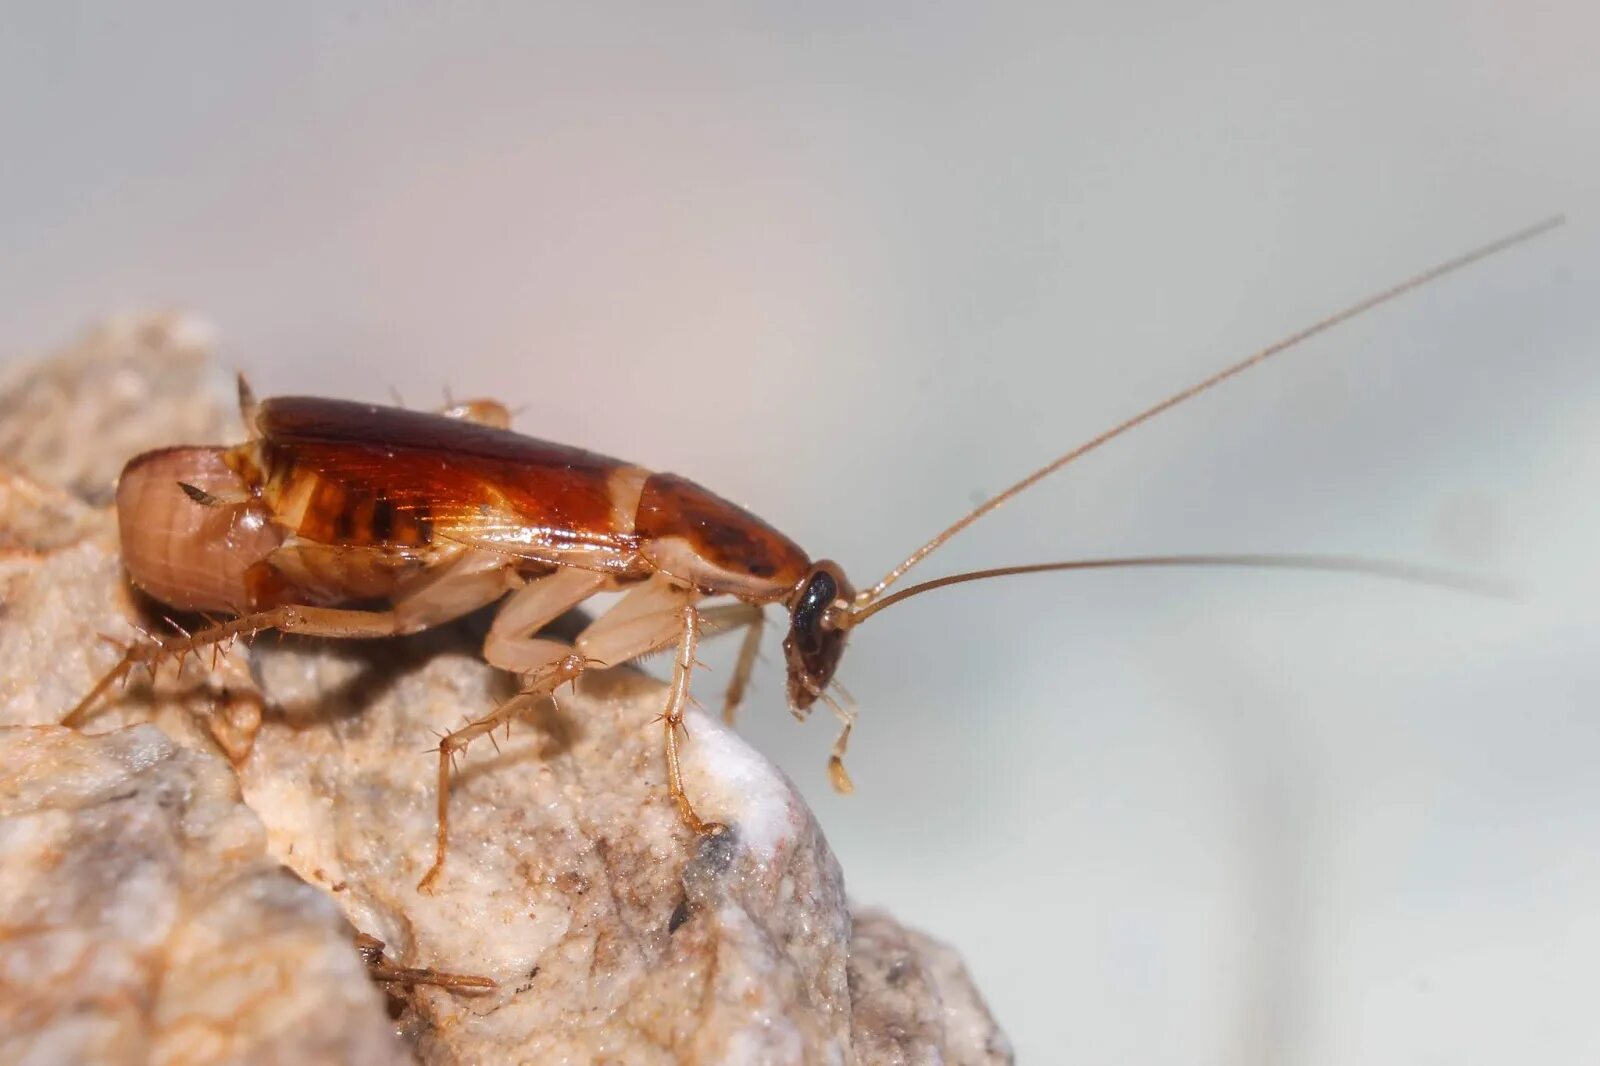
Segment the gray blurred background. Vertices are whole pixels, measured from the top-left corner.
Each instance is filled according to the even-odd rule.
[[[1588,1063],[1600,1056],[1600,610],[1594,564],[1600,467],[1600,8],[1585,0],[1540,3],[984,5],[641,5],[633,8],[474,4],[4,4],[0,33],[0,348],[8,360],[45,350],[114,311],[178,306],[202,314],[259,389],[435,404],[444,389],[521,404],[520,429],[687,474],[754,509],[867,583],[985,492],[1221,364],[1437,260],[1559,210],[1567,227],[1339,331],[1099,452],[952,543],[925,572],[1114,552],[1285,550],[1372,553],[1515,578],[1524,598],[1511,605],[1358,578],[1285,573],[1124,571],[967,585],[888,613],[858,634],[841,675],[863,706],[851,764],[858,795],[834,798],[823,774],[832,721],[796,726],[783,709],[775,640],[746,712],[747,733],[811,794],[857,899],[884,905],[959,947],[1027,1063]]]

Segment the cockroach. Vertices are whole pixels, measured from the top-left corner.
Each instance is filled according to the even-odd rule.
[[[966,513],[861,592],[833,560],[817,560],[763,519],[683,477],[511,432],[506,408],[483,400],[432,413],[307,396],[256,401],[241,378],[240,405],[249,440],[234,447],[172,447],[139,455],[122,471],[116,497],[123,563],[132,584],[173,609],[233,616],[198,630],[135,642],[65,718],[78,725],[107,686],[133,670],[266,630],[339,638],[379,638],[422,631],[503,599],[482,647],[486,661],[523,679],[518,693],[440,740],[435,855],[418,888],[431,893],[445,867],[452,756],[592,668],[616,666],[656,651],[676,649],[662,721],[667,792],[686,826],[702,835],[724,828],[699,816],[685,789],[679,756],[680,734],[699,640],[711,632],[745,630],[723,708],[730,723],[755,663],[766,605],[781,604],[789,616],[783,642],[789,707],[801,719],[822,701],[842,723],[829,760],[830,778],[840,792],[852,789],[842,761],[855,719],[853,703],[836,697],[835,673],[852,631],[894,604],[947,585],[1014,575],[1106,567],[1216,565],[1358,571],[1434,583],[1463,584],[1453,575],[1383,561],[1316,555],[1170,555],[1047,562],[954,574],[888,592],[916,565],[969,525],[1088,452],[1304,341],[1447,274],[1550,230],[1562,220],[1552,218],[1451,259],[1331,315],[1170,396],[1061,455]],[[569,644],[539,633],[558,616],[607,590],[625,594]]]

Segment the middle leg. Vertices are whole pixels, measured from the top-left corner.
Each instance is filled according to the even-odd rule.
[[[425,894],[432,894],[442,873],[448,848],[450,786],[454,755],[465,750],[472,740],[490,733],[550,696],[562,685],[575,680],[582,674],[587,664],[581,655],[569,653],[534,672],[517,694],[499,704],[493,711],[443,736],[437,748],[438,755],[436,852],[434,861],[418,884],[418,890]]]
[[[525,674],[524,689],[488,714],[445,736],[439,746],[436,859],[417,887],[424,893],[433,892],[444,867],[448,841],[449,791],[453,756],[475,739],[507,724],[519,713],[551,695],[562,685],[575,680],[587,669],[620,665],[667,647],[678,646],[668,704],[660,719],[664,723],[669,794],[684,823],[698,833],[716,833],[724,827],[698,817],[684,790],[679,745],[700,631],[699,594],[658,577],[632,589],[579,636],[573,646],[531,635],[533,631],[608,584],[605,576],[565,568],[525,586],[505,603],[485,643],[485,657],[495,666]]]
[[[684,789],[679,753],[679,733],[690,697],[690,679],[695,665],[699,634],[698,610],[690,603],[680,609],[680,632],[667,705],[660,718],[665,729],[665,751],[668,776],[668,792],[685,824],[697,834],[717,833],[726,828],[719,823],[709,823],[702,820],[692,806]]]
[[[463,752],[472,741],[510,723],[518,715],[553,694],[562,685],[575,680],[590,664],[568,644],[536,638],[533,633],[606,586],[606,576],[565,567],[533,581],[507,599],[497,614],[484,645],[484,656],[492,666],[523,675],[525,681],[520,691],[494,708],[491,712],[442,737],[438,749],[436,848],[434,861],[417,886],[420,892],[431,895],[443,870],[448,844],[450,786],[454,755]]]

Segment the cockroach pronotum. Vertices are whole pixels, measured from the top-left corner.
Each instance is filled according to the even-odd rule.
[[[842,722],[828,765],[836,789],[851,791],[842,760],[854,721],[854,705],[834,696],[834,675],[852,630],[890,606],[942,586],[1003,576],[1103,567],[1214,565],[1348,570],[1458,586],[1464,580],[1424,568],[1336,555],[1172,555],[1050,562],[959,573],[888,592],[906,573],[964,528],[1089,451],[1317,334],[1561,223],[1554,217],[1426,270],[1238,361],[1061,455],[964,514],[863,591],[856,591],[836,562],[815,560],[772,525],[685,478],[513,433],[506,408],[486,400],[433,413],[295,396],[257,402],[241,379],[240,404],[250,440],[234,447],[173,447],[138,455],[122,471],[116,498],[124,566],[134,586],[175,609],[233,616],[195,631],[137,641],[65,718],[79,725],[100,694],[130,671],[268,629],[339,638],[377,638],[422,631],[503,599],[483,646],[485,660],[524,679],[516,695],[442,739],[438,747],[437,849],[418,889],[432,891],[446,859],[452,755],[592,668],[619,665],[656,651],[676,648],[663,722],[667,791],[687,827],[704,835],[724,828],[699,816],[685,791],[678,740],[699,640],[710,632],[745,630],[723,709],[730,723],[757,656],[765,606],[780,603],[789,614],[784,649],[789,707],[802,719],[821,700]],[[538,634],[545,625],[599,592],[626,592],[569,644]]]

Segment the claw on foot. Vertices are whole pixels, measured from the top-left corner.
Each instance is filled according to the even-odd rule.
[[[854,789],[853,782],[845,768],[842,759],[837,756],[832,756],[829,761],[828,771],[831,783],[836,792],[847,795],[853,793]]]

